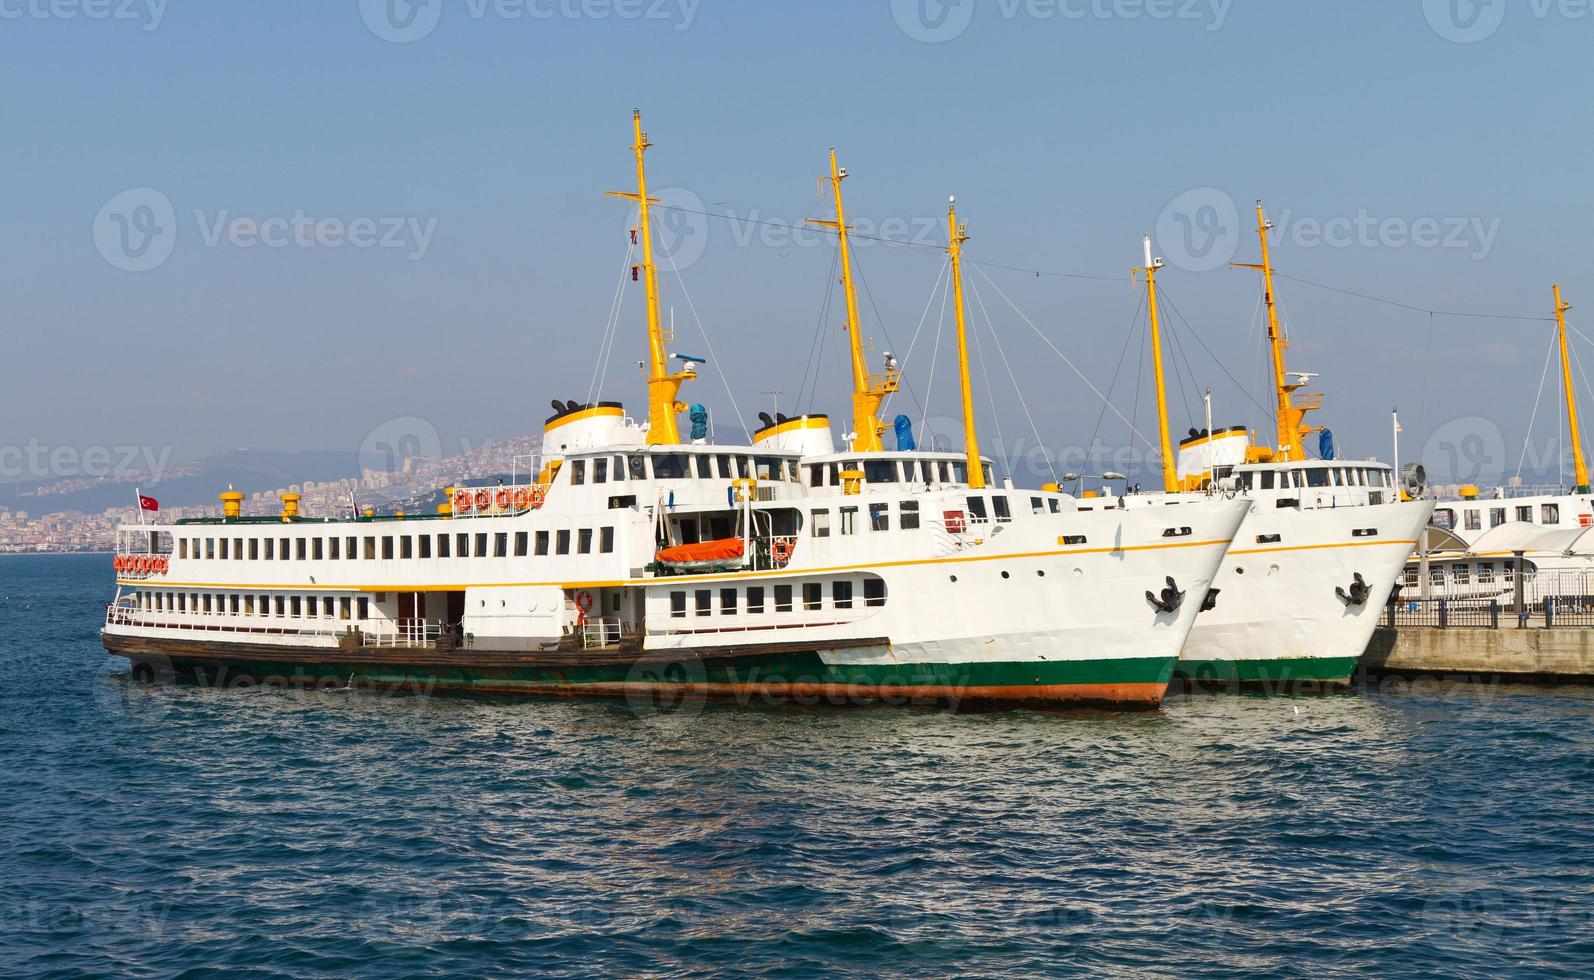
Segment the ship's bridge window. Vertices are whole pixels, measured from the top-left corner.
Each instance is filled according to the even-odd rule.
[[[1533,520],[1533,511],[1531,505],[1519,506],[1515,508],[1516,516],[1516,521],[1530,524]]]
[[[386,535],[382,537],[382,558],[385,560],[390,560],[394,558],[394,537],[390,535]]]
[[[949,482],[959,484],[967,484],[967,470],[966,463],[959,461],[950,463],[950,480],[947,477],[945,468],[942,471],[943,482]]]
[[[1545,524],[1560,524],[1560,512],[1558,504],[1552,503],[1542,504],[1542,512],[1541,521]]]
[[[1313,488],[1321,488],[1329,486],[1329,476],[1327,468],[1314,468],[1306,470],[1307,486]]]
[[[807,466],[809,477],[808,482],[810,487],[819,487],[823,485],[824,473],[824,468],[820,466]]]
[[[988,514],[985,499],[982,497],[967,497],[967,509],[972,520],[984,521],[988,519]]]
[[[313,560],[325,560],[325,539],[318,537],[312,540],[312,554]],[[223,546],[224,553],[222,557],[225,557],[225,540]]]
[[[645,480],[647,477],[647,456],[640,454],[629,456],[629,470],[630,478],[634,480]]]
[[[872,531],[890,531],[890,509],[889,504],[883,503],[870,504],[870,522]]]
[[[844,536],[857,534],[858,507],[841,507],[839,511],[839,533]]]
[[[1464,525],[1466,530],[1481,530],[1481,514],[1479,510],[1475,509],[1469,509],[1464,512]]]
[[[1435,510],[1432,518],[1432,523],[1436,526],[1448,530],[1454,529],[1456,525],[1456,515],[1454,510],[1449,508],[1441,508]]]
[[[509,536],[507,532],[502,532],[494,534],[494,549],[493,556],[499,558],[508,557],[508,540]]]
[[[400,557],[403,559],[412,559],[414,555],[413,537],[406,535],[400,538]]]
[[[615,544],[615,528],[612,526],[606,526],[600,529],[599,544],[599,552],[603,554],[609,554],[614,552]]]
[[[840,485],[839,475],[840,467],[838,463],[830,463],[825,466],[827,475],[825,485],[834,487]]]
[[[898,470],[896,461],[871,459],[864,462],[864,470],[866,481],[870,484],[886,484],[898,482]]]
[[[296,556],[299,561],[308,560],[307,538],[297,538],[295,543],[296,551]]]
[[[549,532],[545,530],[540,530],[535,533],[535,555],[542,556],[549,555],[550,537]]]
[[[351,536],[345,539],[346,548],[344,553],[348,560],[353,560],[357,558],[357,538]]]
[[[1037,515],[1044,515],[1045,511],[1045,502],[1043,497],[1035,496],[1030,498],[1032,514]]]
[[[811,517],[812,536],[816,538],[830,538],[830,510],[814,510]]]
[[[609,459],[606,457],[601,457],[593,460],[593,482],[596,484],[603,484],[607,482]]]
[[[567,555],[570,553],[571,533],[569,529],[561,529],[557,531],[556,540],[556,553],[560,555]]]
[[[615,455],[612,459],[612,479],[616,482],[621,482],[625,480],[627,474],[625,457]]]
[[[1009,498],[1004,495],[996,495],[992,497],[992,502],[995,518],[1000,523],[1012,522],[1012,517]]]
[[[765,457],[754,458],[755,474],[757,479],[763,481],[780,480],[783,472],[783,461],[777,458]]]
[[[1490,513],[1490,528],[1498,527],[1506,523],[1506,508],[1491,508]]]
[[[488,537],[487,533],[477,533],[475,536],[474,556],[480,558],[488,557]]]
[[[430,559],[432,556],[432,536],[423,534],[418,537],[418,557],[422,559]]]
[[[655,479],[662,480],[679,480],[688,478],[689,472],[687,458],[684,454],[662,454],[653,457],[653,466]]]
[[[571,485],[584,485],[586,481],[586,471],[587,461],[584,459],[576,459],[571,462],[570,471],[571,475],[570,479]]]

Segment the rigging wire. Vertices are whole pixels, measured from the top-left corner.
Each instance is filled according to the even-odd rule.
[[[926,393],[925,404],[922,410],[920,425],[921,432],[928,436],[928,411],[931,404],[931,396],[936,377],[936,369],[942,337],[944,332],[946,305],[952,290],[951,276],[948,274],[942,293],[942,300],[936,336],[932,351],[929,378]]]
[[[1270,414],[1272,409],[1258,401],[1250,391],[1234,377],[1221,359],[1217,357],[1193,326],[1177,307],[1171,298],[1165,295],[1159,295],[1163,302],[1174,314],[1223,373],[1254,406],[1265,414]],[[1259,352],[1257,373],[1259,376],[1261,356]],[[1254,379],[1253,388],[1259,382]],[[1254,329],[1248,337],[1254,334]],[[1257,304],[1260,308],[1260,299]]]
[[[896,345],[890,334],[883,317],[878,309],[861,265],[854,255],[853,262],[854,270],[862,283],[878,325],[888,344],[895,349]],[[916,407],[922,408],[908,378],[904,374],[901,379]],[[884,405],[882,405],[882,416],[884,413]],[[901,363],[907,363],[904,359]]]
[[[997,441],[1003,452],[1000,459],[1007,477],[1012,476],[1011,451],[1004,435],[994,399],[994,388],[991,384],[988,372],[988,363],[983,351],[983,346],[979,332],[970,330],[974,337],[976,350],[980,363],[982,375],[986,388],[993,422],[997,432]]]
[[[1138,332],[1137,328],[1140,317],[1140,311],[1144,306],[1144,298],[1138,303],[1129,327],[1125,332],[1125,339],[1115,371],[1107,392],[1109,400],[1115,390],[1130,344]],[[1099,436],[1107,411],[1107,402],[1104,401],[1091,437],[1090,446],[1094,447]]]
[[[833,253],[831,271],[817,324],[800,386],[794,400],[794,405],[798,406],[800,414],[808,414],[801,411],[804,393],[807,389],[811,374],[815,389],[810,394],[808,408],[812,409],[817,393],[819,370],[818,358],[822,355],[823,341],[825,334],[825,328],[836,284],[836,268],[839,263],[839,254]]]
[[[936,294],[941,288],[942,281],[950,267],[950,261],[944,262],[932,288],[908,349],[901,359],[901,363],[904,367],[912,362],[911,358],[920,337],[930,309],[934,302]],[[883,415],[887,415],[894,393],[883,401],[881,411]],[[915,397],[915,403],[923,415],[926,411],[928,406],[919,404]],[[929,397],[927,391],[926,402]]]
[[[985,279],[1020,317],[1069,367],[1080,380],[1100,399],[1107,401],[1105,396],[1041,330],[982,269],[977,269]],[[1108,402],[1110,410],[1130,427],[1131,433],[1142,440],[1147,446],[1151,445],[1150,441],[1115,407]]]
[[[600,397],[612,356],[624,296],[627,271],[631,265],[635,246],[628,245],[614,296],[611,300],[610,311],[594,368],[594,374],[587,394],[586,403],[590,404]]]
[[[1555,345],[1553,341],[1547,352],[1539,386],[1526,435],[1524,439],[1523,451],[1520,457],[1516,478],[1519,483],[1527,454],[1530,446],[1538,412],[1542,399],[1542,395]]]
[[[676,281],[687,301],[689,309],[704,341],[709,356],[724,386],[738,419],[750,444],[753,440],[751,431],[747,426],[745,419],[718,358],[713,349],[711,340],[690,296],[676,264],[673,252],[665,248],[665,254],[669,257]]]
[[[971,289],[995,344],[1036,441],[1037,448],[1041,451],[1053,478],[1053,483],[1059,483],[1053,458],[1045,449],[1045,445],[1027,401],[1017,379],[976,283],[971,283]],[[1008,472],[1012,474],[1011,457],[1008,453]],[[998,421],[998,438],[1001,438],[1000,425]],[[993,418],[995,414],[994,397],[993,399]],[[983,366],[983,351],[981,354]]]

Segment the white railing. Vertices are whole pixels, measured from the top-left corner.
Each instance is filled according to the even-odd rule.
[[[583,648],[588,649],[618,644],[622,638],[624,623],[619,617],[600,617],[584,620],[580,625]]]

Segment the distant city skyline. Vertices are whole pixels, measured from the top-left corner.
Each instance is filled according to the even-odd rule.
[[[0,482],[90,477],[124,446],[173,467],[236,446],[381,455],[408,444],[440,456],[538,430],[550,399],[602,395],[642,412],[640,288],[625,281],[627,210],[601,194],[631,187],[629,111],[639,105],[654,142],[649,171],[663,206],[665,292],[683,349],[712,360],[685,397],[710,405],[720,426],[755,417],[778,389],[799,409],[848,412],[829,239],[803,225],[828,211],[815,183],[834,144],[846,168],[872,350],[902,357],[911,387],[892,408],[920,420],[955,414],[947,333],[935,297],[949,193],[969,227],[980,422],[992,444],[1146,450],[1151,404],[1129,271],[1148,232],[1171,267],[1161,285],[1179,315],[1169,356],[1175,432],[1200,424],[1200,391],[1213,388],[1220,423],[1266,427],[1255,275],[1225,265],[1255,259],[1252,201],[1267,202],[1295,368],[1317,373],[1342,451],[1390,458],[1390,409],[1402,409],[1405,460],[1478,462],[1504,480],[1516,471],[1548,351],[1551,283],[1594,310],[1591,246],[1579,220],[1593,193],[1577,167],[1590,136],[1578,129],[1594,20],[1562,4],[1532,5],[1349,2],[1336,5],[901,2],[797,7],[686,1],[655,4],[325,3],[284,8],[170,5],[149,0],[101,17],[38,4],[5,21],[2,76],[13,96],[1,161],[17,190],[0,242],[14,371],[0,401]],[[1528,466],[1552,470],[1558,391],[1544,386]],[[617,289],[623,299],[612,347],[602,343]]]

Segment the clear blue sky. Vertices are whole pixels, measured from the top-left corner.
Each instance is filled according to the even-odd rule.
[[[230,447],[354,450],[387,419],[416,415],[434,427],[444,448],[537,429],[552,397],[585,397],[624,253],[625,209],[601,193],[630,187],[629,110],[639,105],[657,147],[650,160],[654,184],[716,213],[795,223],[813,213],[828,146],[841,148],[853,216],[939,245],[947,194],[957,193],[976,260],[1047,271],[1126,277],[1144,233],[1163,227],[1158,253],[1183,253],[1165,209],[1187,191],[1210,187],[1239,206],[1239,260],[1254,260],[1250,201],[1290,217],[1274,256],[1286,274],[1432,309],[1548,313],[1553,280],[1594,312],[1587,119],[1594,20],[1542,2],[1512,4],[1493,33],[1490,5],[1451,0],[1343,0],[1337,3],[1036,1],[775,3],[722,0],[447,0],[438,11],[347,0],[211,3],[114,0],[111,17],[66,16],[94,0],[6,0],[0,7],[0,161],[10,193],[0,243],[8,372],[0,398],[0,445],[174,447],[178,460]],[[1403,408],[1409,456],[1450,420],[1480,414],[1502,433],[1513,470],[1550,338],[1544,323],[1429,318],[1285,281],[1279,290],[1296,335],[1291,367],[1322,373],[1329,421],[1347,451],[1388,456],[1389,408]],[[682,276],[745,414],[801,387],[832,268],[830,247],[785,239],[780,229],[676,214],[672,219],[702,251]],[[1138,304],[1129,283],[988,273],[1098,387],[1111,382]],[[1047,443],[1082,446],[1097,430],[1098,400],[981,279],[995,329]],[[1176,264],[1162,279],[1168,295],[1246,388],[1257,378],[1256,277],[1242,271],[1188,271]],[[860,247],[870,333],[905,352],[942,264],[934,247]],[[218,223],[298,216],[310,221],[403,220],[398,248],[243,247],[248,228],[213,241]],[[101,209],[122,191],[149,187],[172,203],[171,256],[148,271],[126,272],[103,255],[123,230]],[[1358,217],[1463,228],[1459,248],[1425,247],[1388,234],[1337,248],[1315,241],[1310,223]],[[642,407],[635,360],[645,354],[640,287],[629,287],[605,395]],[[1214,387],[1221,422],[1258,420],[1250,400],[1185,338],[1196,384]],[[844,414],[846,380],[831,309],[817,405]],[[990,376],[1007,441],[1027,434],[1025,415],[990,344]],[[1148,432],[1149,391],[1124,374],[1114,400]],[[680,288],[666,276],[684,350],[704,350]],[[731,419],[726,393],[711,368],[690,393]],[[936,311],[907,369],[924,397]],[[955,412],[944,349],[930,414]],[[1129,442],[1127,426],[1110,418],[1099,429],[1110,445]],[[1177,426],[1197,400],[1174,390]]]

